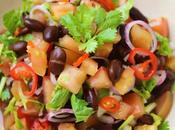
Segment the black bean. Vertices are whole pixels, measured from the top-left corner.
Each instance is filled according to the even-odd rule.
[[[31,30],[36,32],[40,32],[44,31],[45,27],[46,26],[42,23],[38,21],[33,19],[25,18],[24,21],[25,26]]]
[[[10,45],[9,48],[15,52],[17,53],[15,54],[21,55],[25,53],[27,48],[27,42],[23,41],[19,41],[15,43]]]
[[[68,30],[66,29],[61,25],[59,25],[58,28],[58,37],[61,38],[67,34],[68,34]]]
[[[108,68],[109,76],[112,82],[115,83],[120,77],[123,71],[122,64],[119,60],[115,59],[117,60],[112,60],[110,63],[110,64]]]
[[[124,59],[130,51],[129,47],[127,45],[124,40],[121,40],[119,43],[114,45],[113,48],[113,49],[110,54],[108,58],[111,60],[116,59],[120,59],[118,60],[124,61]]]
[[[158,69],[164,69],[166,62],[166,57],[165,56],[157,55],[158,63]]]
[[[49,68],[50,72],[54,74],[55,76],[59,76],[59,74],[63,71],[66,60],[66,54],[64,50],[58,47],[56,47],[51,53],[49,63]]]
[[[125,24],[121,24],[117,29],[118,29],[122,39],[125,39]]]
[[[59,37],[58,36],[58,28],[55,26],[49,26],[45,28],[43,35],[44,40],[48,42],[57,42]]]
[[[29,28],[25,27],[21,29],[18,35],[19,36],[20,36],[30,33],[31,31]]]
[[[148,20],[147,19],[137,8],[133,7],[130,11],[130,17],[134,20],[141,20],[147,23],[148,23]]]
[[[147,114],[145,114],[137,120],[137,125],[152,125],[154,122],[153,117]]]
[[[94,89],[92,88],[87,87],[89,86],[84,85],[83,88],[84,99],[88,102],[89,106],[94,107],[92,108],[97,109],[98,105],[97,100],[97,96]]]

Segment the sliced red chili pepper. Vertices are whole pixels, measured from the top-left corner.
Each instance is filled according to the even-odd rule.
[[[80,66],[82,62],[88,58],[89,56],[89,54],[85,54],[87,53],[83,54],[80,58],[79,57],[77,61],[73,63],[73,66],[76,67]]]
[[[112,0],[97,0],[105,9],[109,11],[115,9],[115,5]]]
[[[134,49],[130,52],[129,57],[128,59],[131,64],[134,64],[131,67],[135,72],[136,77],[142,80],[149,80],[154,75],[157,70],[158,63],[157,58],[154,54],[155,53],[153,53],[148,50],[141,48],[136,48]],[[145,55],[145,56],[149,56],[150,59],[145,61],[146,62],[141,63],[137,65],[136,66],[135,58],[136,54]],[[148,68],[149,68],[149,70],[147,74],[146,75],[144,71]],[[151,66],[151,68],[148,67]]]
[[[99,106],[103,108],[104,109],[109,112],[114,113],[118,111],[120,107],[120,105],[119,101],[118,101],[113,97],[107,96],[103,98],[102,98],[99,103]]]
[[[27,96],[33,96],[37,88],[38,82],[38,78],[36,74],[35,73],[32,68],[23,62],[18,62],[20,63],[17,63],[15,67],[10,71],[10,75],[11,75],[13,79],[18,80],[23,80],[32,78],[32,86],[30,91],[27,91],[23,93]]]

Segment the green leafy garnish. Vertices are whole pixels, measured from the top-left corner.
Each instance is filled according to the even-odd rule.
[[[173,51],[170,46],[170,40],[168,38],[161,35],[157,33],[156,34],[157,39],[160,43],[160,47],[158,48],[158,52],[160,55],[167,56],[171,56],[173,52]]]
[[[8,89],[4,89],[7,78],[6,77],[2,77],[0,83],[0,98],[2,101],[6,101],[6,100],[10,99],[10,93]]]
[[[76,118],[76,122],[86,121],[90,116],[94,113],[93,108],[89,107],[87,107],[88,104],[85,100],[77,98],[74,94],[71,96],[71,105],[74,112]]]
[[[107,12],[102,8],[101,7],[91,8],[83,4],[78,7],[76,12],[73,14],[74,13],[69,13],[61,18],[60,23],[67,28],[70,34],[79,44],[79,48],[81,51],[85,51],[86,53],[90,53],[95,52],[97,48],[101,46],[105,43],[110,43],[115,41],[116,35],[116,30],[117,26],[118,26],[127,19],[129,15],[129,11],[133,5],[133,0],[129,0],[126,4],[119,8],[109,12]]]
[[[164,121],[159,125],[158,130],[170,130],[169,124],[168,121]]]
[[[14,96],[10,101],[8,105],[5,109],[4,115],[5,114],[6,115],[9,113],[13,112],[15,109],[16,100]]]
[[[47,109],[55,109],[53,110],[57,109],[57,110],[65,106],[65,105],[70,97],[70,92],[66,89],[62,87],[58,84],[57,84],[55,89],[53,93],[52,94],[52,99],[51,100],[46,106]]]
[[[102,99],[104,97],[109,96],[109,89],[101,89],[97,91],[98,95],[97,93],[98,99],[98,100]]]
[[[129,124],[134,120],[134,116],[132,115],[130,115],[123,123],[118,129],[119,130],[123,130],[126,126],[127,128]]]
[[[20,119],[19,119],[16,111],[13,112],[15,121],[15,127],[19,130],[23,130],[23,125]]]
[[[6,89],[2,92],[1,96],[1,100],[4,101],[9,100],[11,96],[9,90],[10,89]]]
[[[157,83],[155,79],[153,78],[147,81],[143,81],[142,83],[143,84],[134,88],[133,87],[133,91],[139,95],[144,99],[146,100],[150,98],[151,97],[151,93],[154,88],[155,88]]]
[[[8,12],[5,14],[4,13],[3,19],[3,23],[5,27],[6,27],[9,32],[13,33],[18,27],[22,27],[23,26],[22,15],[23,13],[28,12],[29,12],[33,4],[32,0],[22,0],[22,7],[18,9],[14,10],[12,10]]]

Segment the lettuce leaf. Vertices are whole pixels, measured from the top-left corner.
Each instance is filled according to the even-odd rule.
[[[87,107],[88,104],[85,100],[77,98],[74,94],[71,96],[71,105],[74,112],[75,113],[76,121],[77,122],[85,121],[94,113],[93,108],[89,107]]]
[[[18,117],[17,112],[15,111],[12,113],[14,114],[15,122],[15,127],[19,130],[23,130],[23,125],[19,118]]]
[[[53,93],[52,94],[52,99],[51,100],[46,106],[47,109],[52,109],[56,110],[61,108],[64,107],[70,97],[70,92],[66,89],[62,87],[58,84],[57,85]]]
[[[160,43],[160,47],[158,48],[158,52],[160,55],[167,56],[171,56],[173,52],[173,51],[170,46],[170,42],[168,38],[161,35],[157,33],[156,34],[157,39]]]
[[[169,122],[167,121],[163,121],[158,128],[160,130],[170,130]]]
[[[13,112],[15,109],[16,100],[14,96],[10,101],[8,105],[5,109],[4,114],[7,115],[9,113]]]
[[[151,93],[156,86],[157,83],[155,79],[153,78],[147,81],[143,81],[141,86],[135,86],[137,87],[133,88],[133,91],[139,95],[144,99],[146,100],[150,98],[151,97]]]

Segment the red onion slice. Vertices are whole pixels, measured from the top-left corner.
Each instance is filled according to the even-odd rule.
[[[57,81],[55,75],[52,73],[50,73],[50,78],[51,82],[55,85],[57,84]]]
[[[142,26],[149,31],[153,39],[153,41],[150,51],[153,52],[157,49],[157,40],[155,34],[151,28],[148,24],[140,20],[135,20],[137,21],[130,22],[130,23],[126,25],[125,30],[125,38],[126,42],[129,47],[129,48],[133,50],[135,48],[132,43],[130,39],[130,32],[133,26],[137,24]]]
[[[115,124],[115,119],[111,116],[107,115],[103,115],[97,119],[101,120],[100,121],[106,124]]]
[[[5,130],[4,125],[3,115],[1,109],[0,111],[0,130]]]
[[[58,123],[65,122],[70,122],[75,121],[74,113],[72,109],[71,109],[65,108],[67,109],[60,109],[59,111],[49,112],[47,116],[47,119],[52,122]]]
[[[166,71],[164,70],[161,70],[157,71],[156,75],[153,77],[156,79],[157,83],[158,86],[162,84],[165,80],[167,76]]]

